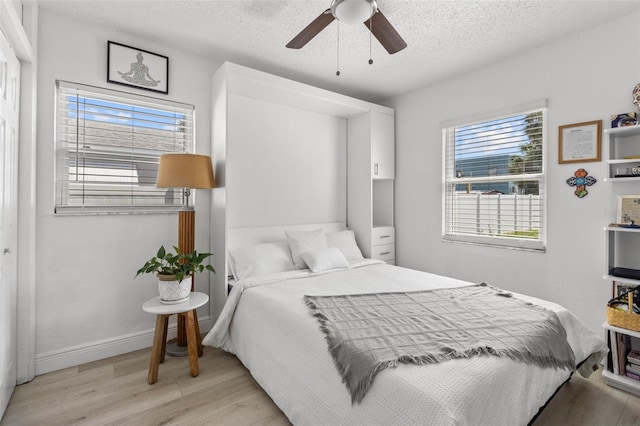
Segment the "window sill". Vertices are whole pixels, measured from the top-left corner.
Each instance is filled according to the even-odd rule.
[[[160,208],[138,207],[107,208],[101,207],[75,207],[59,206],[54,208],[54,216],[81,216],[114,215],[140,215],[163,214],[171,214],[176,213],[183,209],[183,206],[165,207]]]
[[[546,248],[544,242],[536,240],[535,241],[512,238],[489,237],[454,235],[446,235],[442,237],[442,241],[448,243],[459,243],[487,247],[535,252],[540,253],[546,253]]]

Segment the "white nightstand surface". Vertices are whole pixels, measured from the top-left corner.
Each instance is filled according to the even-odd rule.
[[[192,292],[188,300],[185,302],[177,304],[163,304],[160,300],[160,296],[158,296],[149,300],[143,304],[142,309],[146,312],[158,315],[168,315],[190,311],[202,306],[208,302],[209,296],[203,293],[197,292]]]

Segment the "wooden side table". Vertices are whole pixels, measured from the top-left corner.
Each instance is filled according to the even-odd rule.
[[[203,355],[203,350],[201,342],[201,337],[197,317],[196,309],[202,306],[208,302],[209,296],[203,293],[197,292],[192,292],[189,299],[185,302],[177,304],[162,304],[159,296],[149,300],[143,304],[142,309],[146,312],[157,315],[156,322],[154,339],[151,356],[148,377],[148,384],[156,383],[158,376],[159,364],[165,361],[168,321],[170,316],[174,314],[185,318],[186,328],[188,354],[190,375],[195,378],[199,373],[198,357]]]

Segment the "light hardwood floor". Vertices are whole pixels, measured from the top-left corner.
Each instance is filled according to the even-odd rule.
[[[147,385],[150,350],[143,350],[38,376],[31,382],[17,387],[0,424],[4,426],[15,425],[195,425],[209,424],[222,425],[289,425],[287,419],[253,379],[236,357],[219,350],[207,347],[200,361],[200,375],[195,378],[190,377],[187,358],[168,357],[160,367],[158,383]],[[607,386],[603,381],[599,371],[587,380],[576,375],[559,392],[536,421],[533,426],[562,425],[600,426],[605,425],[640,425],[640,398]]]

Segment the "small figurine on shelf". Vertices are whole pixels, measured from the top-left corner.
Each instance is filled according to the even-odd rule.
[[[631,218],[626,212],[623,217],[623,220],[624,224],[620,226],[627,228],[640,228],[640,226],[636,224],[634,219],[631,219]]]
[[[611,116],[611,128],[622,127],[632,126],[638,124],[637,117],[635,112],[628,112],[630,113],[616,114]]]
[[[625,225],[628,226],[635,226],[635,220],[630,218],[630,217],[626,212],[623,217],[623,222],[625,222]]]

